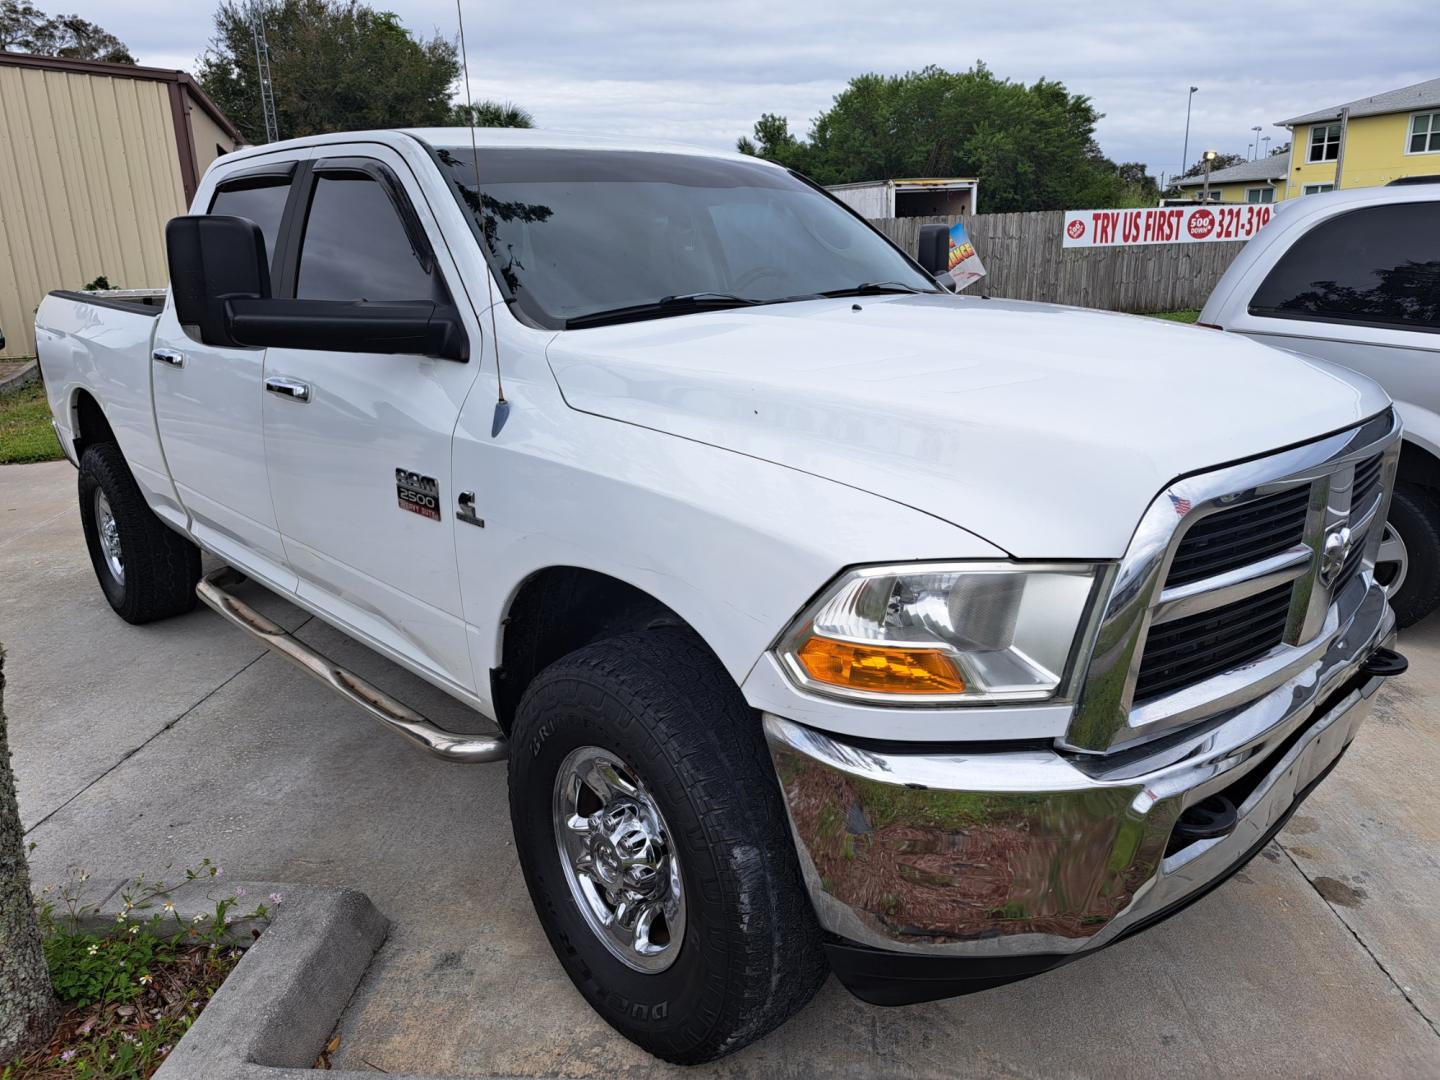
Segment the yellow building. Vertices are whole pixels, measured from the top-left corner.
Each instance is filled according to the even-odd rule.
[[[1440,179],[1440,77],[1396,90],[1280,121],[1277,126],[1289,128],[1292,136],[1288,171],[1281,183],[1280,199],[1333,190],[1338,166],[1340,188],[1379,186],[1408,177],[1436,175]]]
[[[1288,156],[1284,154],[1275,154],[1243,162],[1233,166],[1211,171],[1207,192],[1205,177],[1188,177],[1177,181],[1175,185],[1187,199],[1227,203],[1271,203],[1283,198],[1284,182],[1290,167]]]
[[[241,146],[242,134],[184,71],[0,52],[0,327],[7,341],[0,358],[33,356],[33,310],[49,289],[78,289],[103,274],[115,287],[163,287],[168,279],[163,230],[168,219],[185,213],[201,176],[215,157]]]

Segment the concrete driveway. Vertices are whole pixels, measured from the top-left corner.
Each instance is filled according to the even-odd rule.
[[[41,884],[81,866],[100,876],[153,875],[211,857],[233,878],[351,885],[367,892],[396,927],[342,1021],[339,1067],[456,1074],[770,1076],[830,1075],[1089,1077],[1337,1076],[1440,1077],[1440,797],[1440,620],[1431,620],[1401,641],[1415,666],[1386,690],[1356,746],[1279,839],[1231,882],[1168,923],[1092,958],[1034,979],[963,999],[893,1010],[863,1006],[832,982],[782,1031],[712,1067],[679,1071],[647,1057],[598,1021],[564,977],[530,911],[510,840],[503,766],[454,766],[421,756],[205,610],[147,628],[128,627],[109,611],[91,574],[75,509],[73,468],[64,463],[0,468],[0,638],[9,649],[7,702],[23,816],[37,847],[31,862]],[[282,601],[259,595],[265,612],[389,691],[452,726],[486,726],[442,695]]]

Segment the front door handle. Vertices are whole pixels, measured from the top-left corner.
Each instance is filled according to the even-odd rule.
[[[167,364],[176,367],[184,367],[185,357],[183,353],[170,349],[158,348],[153,350],[152,355],[153,361]]]
[[[305,403],[310,400],[311,390],[309,384],[297,380],[280,377],[270,377],[265,380],[265,389],[269,392],[300,402]]]

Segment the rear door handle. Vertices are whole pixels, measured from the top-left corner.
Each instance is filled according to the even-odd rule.
[[[297,380],[281,377],[270,377],[265,379],[265,388],[268,392],[300,402],[306,403],[310,400],[311,390],[309,384]]]
[[[170,349],[158,348],[153,350],[152,355],[153,361],[167,364],[176,367],[184,367],[185,357],[183,353]]]

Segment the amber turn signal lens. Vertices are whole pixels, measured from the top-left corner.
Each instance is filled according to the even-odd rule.
[[[893,694],[957,694],[965,691],[965,682],[946,653],[938,649],[908,648],[871,644],[858,644],[812,635],[796,654],[807,674],[817,682],[848,689]]]

